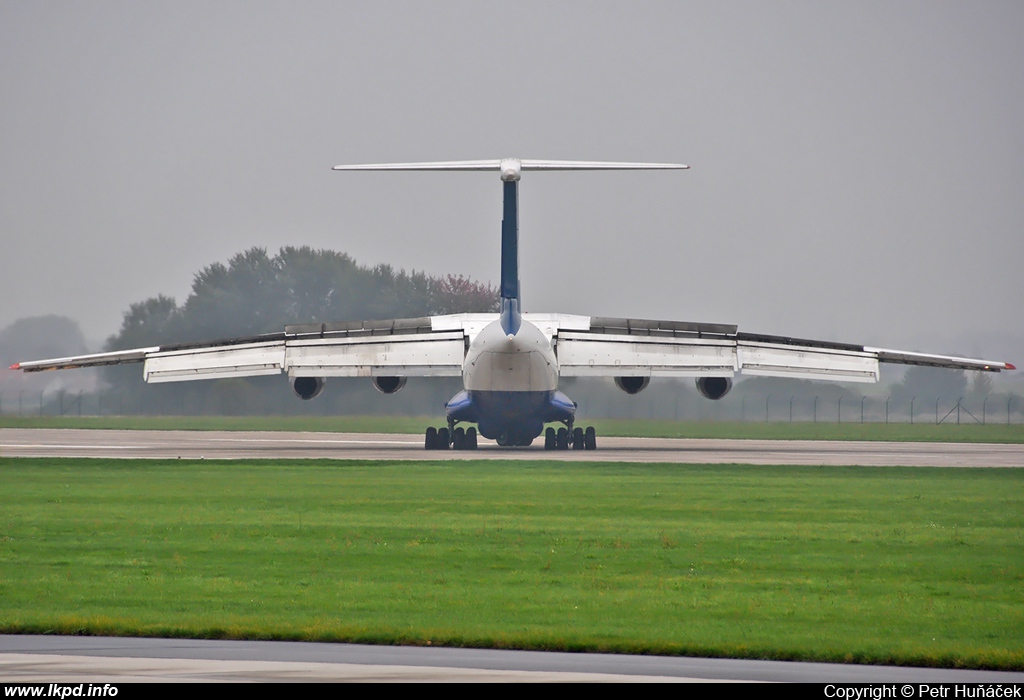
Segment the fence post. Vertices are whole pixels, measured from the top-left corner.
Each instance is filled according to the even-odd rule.
[[[989,397],[987,395],[984,399],[983,404],[983,417],[982,424],[985,425],[986,423],[986,409],[987,401]]]
[[[741,399],[741,422],[745,422],[745,408],[746,394],[744,394],[744,395]]]
[[[864,421],[864,402],[866,398],[867,397],[862,397],[861,404],[861,421],[860,421],[863,425]]]
[[[837,413],[837,424],[841,424],[841,409],[842,395],[840,395],[838,400]]]
[[[813,415],[813,422],[816,423],[816,409],[818,400],[818,396],[815,396],[814,400]]]
[[[768,414],[770,395],[769,393],[766,397],[765,410],[765,422],[768,423]]]
[[[939,423],[938,415],[938,411],[939,399],[936,399],[935,410],[935,424],[938,425]]]
[[[914,403],[916,399],[916,395],[912,399],[911,403],[910,420],[912,426],[914,422]]]
[[[959,427],[960,423],[960,409],[962,398],[963,397],[959,397],[957,403],[956,407],[957,415],[957,424]]]
[[[794,398],[792,395],[789,404],[789,422],[792,423],[793,421],[793,402]]]
[[[885,424],[887,425],[889,421],[889,403],[891,396],[887,396],[885,404]]]

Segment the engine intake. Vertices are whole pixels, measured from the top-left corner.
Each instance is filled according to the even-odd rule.
[[[617,387],[628,394],[633,395],[638,393],[648,386],[651,377],[629,376],[631,377],[615,377],[614,382]]]
[[[373,384],[376,389],[382,393],[387,394],[392,394],[397,392],[405,386],[407,379],[406,377],[388,376],[378,376],[373,378]]]
[[[732,388],[732,382],[731,378],[725,377],[701,377],[696,380],[696,387],[702,396],[711,400],[718,400],[725,396]]]
[[[322,392],[325,382],[324,378],[318,377],[296,377],[293,382],[293,389],[296,395],[303,400],[310,400],[316,397]]]

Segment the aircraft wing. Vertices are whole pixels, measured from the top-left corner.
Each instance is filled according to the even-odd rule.
[[[672,377],[730,377],[739,372],[750,375],[856,382],[878,382],[880,362],[996,372],[1016,368],[1010,363],[884,349],[849,344],[738,332],[734,325],[591,317],[588,323],[580,323],[579,316],[576,323],[560,324],[554,337],[561,376]]]
[[[663,377],[731,377],[737,374],[858,382],[878,382],[880,362],[996,372],[1016,368],[1009,363],[738,332],[735,325],[525,313],[524,318],[536,324],[554,343],[561,376]],[[208,342],[167,345],[21,363],[11,366],[27,372],[142,363],[145,381],[155,383],[287,373],[291,377],[460,376],[467,346],[482,328],[497,318],[497,314],[456,314],[409,319],[294,325],[286,326],[285,332]]]
[[[447,317],[420,318],[285,326],[284,332],[209,342],[177,344],[21,363],[11,366],[28,372],[137,363],[143,363],[144,380],[153,383],[268,375],[286,373],[291,377],[460,376],[467,343],[467,328],[481,325],[446,322]]]

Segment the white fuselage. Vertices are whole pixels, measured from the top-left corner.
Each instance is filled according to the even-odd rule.
[[[466,390],[472,392],[551,392],[558,388],[558,364],[551,340],[535,325],[524,319],[516,336],[507,335],[498,321],[488,324],[474,338],[467,352],[463,367],[463,383]]]

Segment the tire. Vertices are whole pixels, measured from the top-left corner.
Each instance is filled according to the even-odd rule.
[[[445,450],[449,449],[451,445],[450,434],[447,427],[443,427],[437,430],[437,434],[436,449]]]
[[[458,450],[463,450],[467,449],[466,442],[466,435],[463,428],[459,427],[454,430],[452,437],[453,449]]]
[[[583,428],[577,427],[572,430],[571,444],[572,450],[583,450],[585,445],[584,440],[585,440]]]
[[[585,450],[596,450],[596,430],[592,427],[587,427],[584,434],[584,440],[583,442]]]
[[[425,441],[424,446],[426,450],[432,450],[437,449],[437,430],[432,427],[427,427],[425,434]]]
[[[556,435],[556,449],[561,450],[567,450],[569,447],[568,436],[568,432],[566,428],[558,428]]]
[[[466,430],[465,437],[466,435],[466,449],[474,450],[477,449],[478,445],[477,431],[475,427],[471,427]]]
[[[556,449],[556,434],[554,428],[548,427],[545,431],[545,437],[544,450],[552,450]]]

